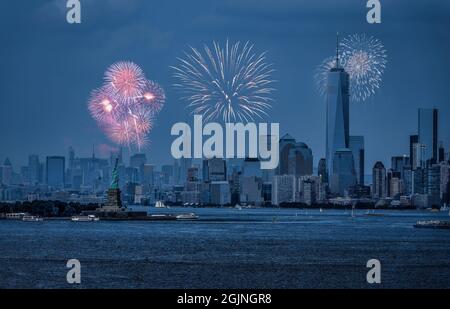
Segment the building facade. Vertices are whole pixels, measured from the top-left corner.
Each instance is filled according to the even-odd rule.
[[[372,188],[372,197],[376,199],[381,199],[386,198],[387,194],[386,179],[386,170],[382,162],[379,161],[374,164],[372,175],[373,179]]]

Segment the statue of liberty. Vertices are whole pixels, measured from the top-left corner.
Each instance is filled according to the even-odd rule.
[[[119,181],[118,164],[118,159],[116,158],[115,166],[112,172],[112,181],[110,185],[110,189],[119,189]]]

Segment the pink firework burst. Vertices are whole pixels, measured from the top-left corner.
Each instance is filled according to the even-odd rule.
[[[130,112],[130,120],[133,124],[137,133],[141,135],[146,135],[150,132],[153,127],[154,119],[154,115],[152,111],[146,107],[144,107],[141,105],[134,109],[134,111]]]
[[[132,111],[130,110],[127,116],[125,116],[120,121],[116,121],[113,119],[103,122],[101,126],[112,141],[118,144],[130,147],[133,145],[137,146],[139,150],[147,144],[148,140],[147,136],[150,132],[153,126],[153,118],[149,110],[145,111],[146,110]]]
[[[150,80],[148,80],[145,85],[143,89],[141,100],[142,103],[145,104],[150,107],[153,112],[155,114],[160,112],[163,107],[166,98],[165,93],[162,87],[157,83]]]
[[[138,150],[149,143],[148,136],[152,129],[155,117],[162,108],[165,101],[165,93],[161,86],[155,82],[147,80],[141,68],[132,62],[119,62],[109,67],[105,74],[105,79],[106,83],[103,87],[93,91],[88,103],[88,108],[92,116],[97,122],[99,126],[112,141],[118,144],[127,146],[131,149],[132,146],[137,146]]]
[[[134,142],[136,138],[135,137],[135,132],[129,121],[125,120],[120,122],[112,121],[105,123],[103,123],[103,128],[105,132],[111,140],[118,144],[128,146],[130,147]]]
[[[142,70],[139,66],[132,62],[119,62],[110,66],[107,70],[105,74],[105,79],[106,85],[117,97],[126,102],[132,101],[142,96],[142,90],[146,83],[146,79],[144,74]]]
[[[114,97],[104,88],[100,88],[92,91],[91,96],[88,103],[88,108],[92,117],[98,121],[102,121],[107,119],[111,117],[113,112],[114,112],[114,108],[117,104]]]

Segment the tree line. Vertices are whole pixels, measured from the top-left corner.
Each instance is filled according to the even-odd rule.
[[[83,211],[88,211],[97,209],[100,205],[91,203],[89,204],[83,204],[72,202],[67,203],[59,201],[34,201],[30,202],[26,201],[27,202],[4,203],[0,203],[0,213],[26,213],[37,216],[46,217],[68,217],[79,214]]]

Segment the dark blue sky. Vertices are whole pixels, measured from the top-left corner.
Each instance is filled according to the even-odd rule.
[[[215,40],[252,41],[259,52],[268,51],[268,59],[275,65],[277,85],[276,101],[267,121],[280,123],[281,133],[288,133],[312,147],[316,163],[325,152],[325,106],[314,85],[313,76],[316,65],[334,52],[336,30],[343,34],[366,33],[382,40],[388,52],[388,64],[381,88],[375,96],[361,104],[351,103],[350,133],[354,135],[364,135],[366,140],[366,165],[369,170],[378,159],[390,166],[390,156],[408,153],[408,136],[417,131],[417,107],[437,107],[440,111],[440,137],[448,150],[450,138],[450,2],[446,0],[410,0],[382,1],[382,25],[369,25],[366,21],[366,0],[317,1],[257,0],[188,1],[110,0],[82,0],[82,25],[68,25],[65,20],[65,0],[27,1],[3,0],[0,4],[0,161],[9,156],[16,169],[25,162],[29,153],[66,155],[68,146],[73,146],[78,155],[89,155],[93,144],[104,150],[113,145],[97,127],[87,112],[86,101],[92,88],[100,86],[104,70],[117,60],[130,60],[140,64],[148,77],[161,83],[166,90],[168,99],[150,136],[151,146],[146,152],[151,162],[158,164],[170,162],[171,128],[174,122],[187,121],[191,116],[171,87],[174,81],[169,68],[189,45],[198,46]]]

